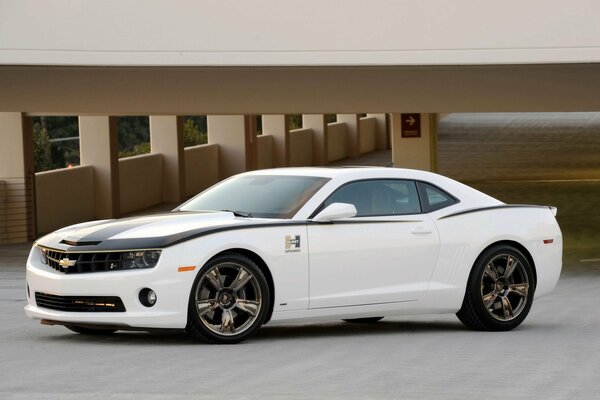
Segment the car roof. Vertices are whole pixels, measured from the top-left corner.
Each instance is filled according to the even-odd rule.
[[[426,171],[409,169],[382,167],[360,166],[346,166],[342,167],[295,167],[277,168],[257,170],[244,173],[244,175],[267,175],[310,176],[332,178],[344,176],[350,178],[369,176],[375,177],[380,176],[388,176],[392,175],[405,177],[411,179],[425,179],[440,175]]]
[[[276,175],[299,176],[309,176],[329,178],[335,187],[350,181],[368,179],[406,179],[429,182],[443,189],[461,201],[463,206],[476,205],[488,205],[503,204],[500,201],[471,187],[447,177],[431,172],[412,169],[408,169],[384,167],[289,167],[285,168],[280,168],[257,170],[240,174],[241,175]]]

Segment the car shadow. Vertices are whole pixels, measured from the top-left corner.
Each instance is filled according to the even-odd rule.
[[[303,338],[308,340],[312,339],[329,337],[334,338],[369,335],[415,334],[422,333],[470,331],[459,322],[429,321],[425,322],[419,321],[383,321],[371,323],[334,322],[300,325],[264,326],[248,341],[255,342],[289,340]],[[189,336],[182,330],[171,330],[146,332],[128,331],[120,331],[111,335],[82,335],[71,332],[62,327],[58,326],[54,329],[64,329],[64,334],[54,335],[47,339],[62,342],[114,345],[196,345],[204,343],[195,340]]]

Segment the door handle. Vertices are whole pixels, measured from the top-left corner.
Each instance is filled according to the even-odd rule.
[[[431,229],[428,227],[422,226],[418,226],[414,228],[413,228],[411,232],[414,234],[428,234],[432,233]]]

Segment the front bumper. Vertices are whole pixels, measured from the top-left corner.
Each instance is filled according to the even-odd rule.
[[[179,252],[176,246],[163,252],[157,266],[153,268],[127,271],[116,271],[70,274],[66,275],[43,264],[36,255],[37,249],[33,249],[27,262],[26,279],[28,287],[28,303],[25,307],[25,314],[33,319],[51,321],[55,323],[91,325],[105,325],[135,328],[159,328],[181,329],[186,327],[188,303],[194,273],[178,273]],[[125,312],[76,312],[60,311],[37,306],[35,299],[36,292],[62,296],[118,296],[125,306]],[[139,291],[148,287],[157,293],[157,303],[152,307],[146,307],[139,302]]]

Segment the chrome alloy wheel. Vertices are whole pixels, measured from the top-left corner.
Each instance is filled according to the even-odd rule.
[[[485,267],[483,273],[481,280],[481,295],[483,302],[485,308],[492,317],[500,321],[510,321],[516,318],[524,309],[527,303],[529,288],[529,281],[527,272],[524,266],[514,255],[506,254],[499,254],[492,258]]]
[[[195,291],[195,309],[202,324],[211,331],[219,335],[228,336],[238,335],[251,327],[258,317],[262,304],[262,297],[259,282],[252,272],[246,266],[233,262],[223,262],[212,267],[202,277]]]

